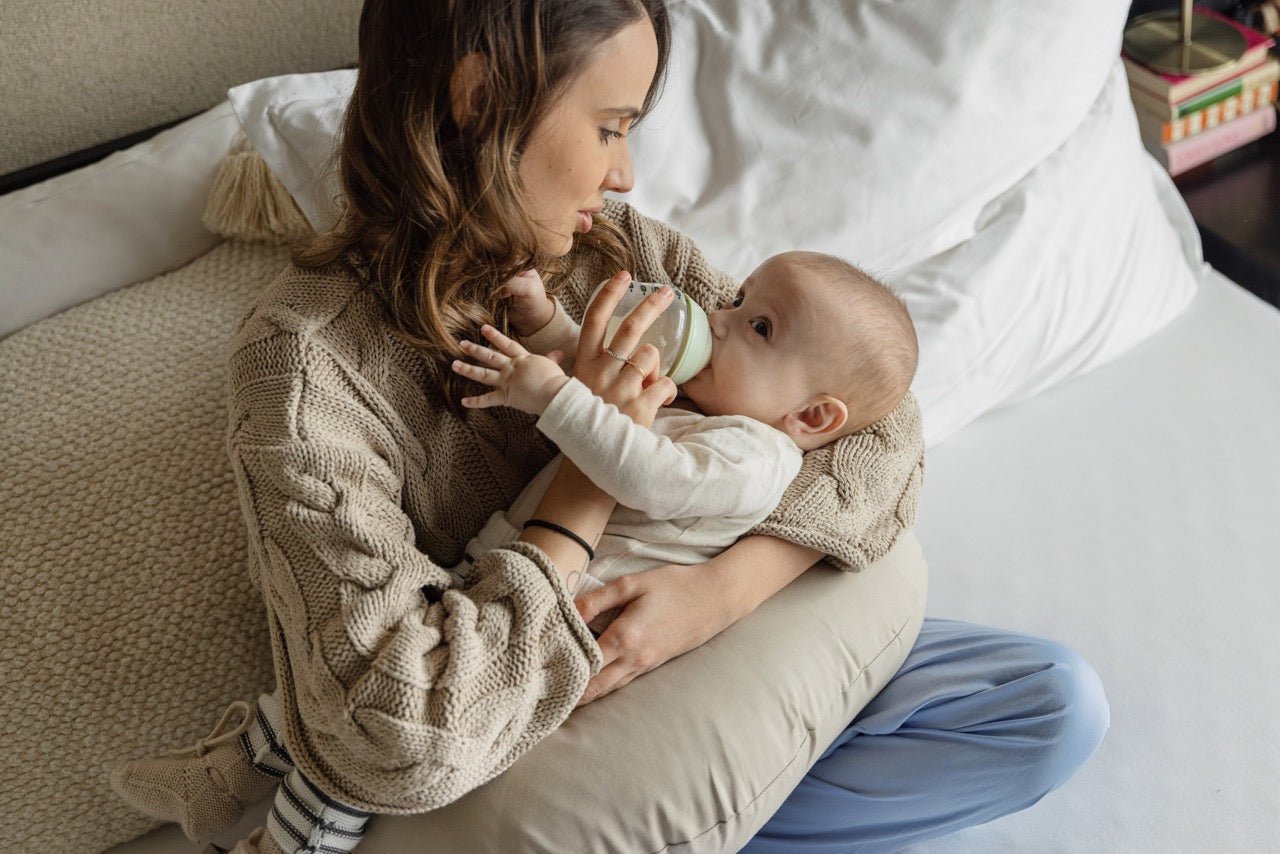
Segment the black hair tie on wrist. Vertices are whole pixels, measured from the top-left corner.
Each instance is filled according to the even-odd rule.
[[[595,554],[591,546],[578,534],[560,525],[539,518],[532,518],[523,523],[522,530],[531,527],[540,527],[556,532],[576,542],[586,553],[589,561],[594,560]]]

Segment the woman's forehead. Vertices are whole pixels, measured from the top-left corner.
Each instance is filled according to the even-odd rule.
[[[655,75],[658,58],[657,40],[653,27],[646,16],[624,27],[602,43],[594,52],[592,58],[570,87],[570,91],[583,101],[583,105],[597,112],[612,110],[638,116]]]

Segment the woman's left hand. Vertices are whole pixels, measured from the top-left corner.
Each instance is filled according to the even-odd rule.
[[[621,612],[598,639],[605,665],[590,681],[578,705],[584,705],[627,684],[635,678],[682,654],[699,646],[734,622],[736,617],[728,606],[729,597],[719,574],[707,564],[687,566],[671,564],[617,578],[604,586],[579,595],[575,601],[580,614],[587,623],[612,609],[621,608]]]

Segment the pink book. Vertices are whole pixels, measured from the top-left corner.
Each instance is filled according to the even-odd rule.
[[[1196,135],[1155,149],[1152,153],[1166,168],[1171,175],[1177,175],[1227,152],[1260,138],[1273,131],[1277,125],[1276,110],[1269,106],[1262,109],[1251,112]]]

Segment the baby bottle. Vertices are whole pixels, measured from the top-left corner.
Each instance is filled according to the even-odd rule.
[[[673,287],[673,298],[664,311],[641,336],[640,343],[654,344],[660,355],[660,371],[678,385],[693,377],[709,363],[712,349],[712,340],[707,317],[701,306],[679,289]],[[648,296],[664,287],[660,284],[631,281],[606,326],[605,347],[610,347],[618,327],[629,312]],[[592,294],[589,302],[593,302],[603,287],[602,283]]]

